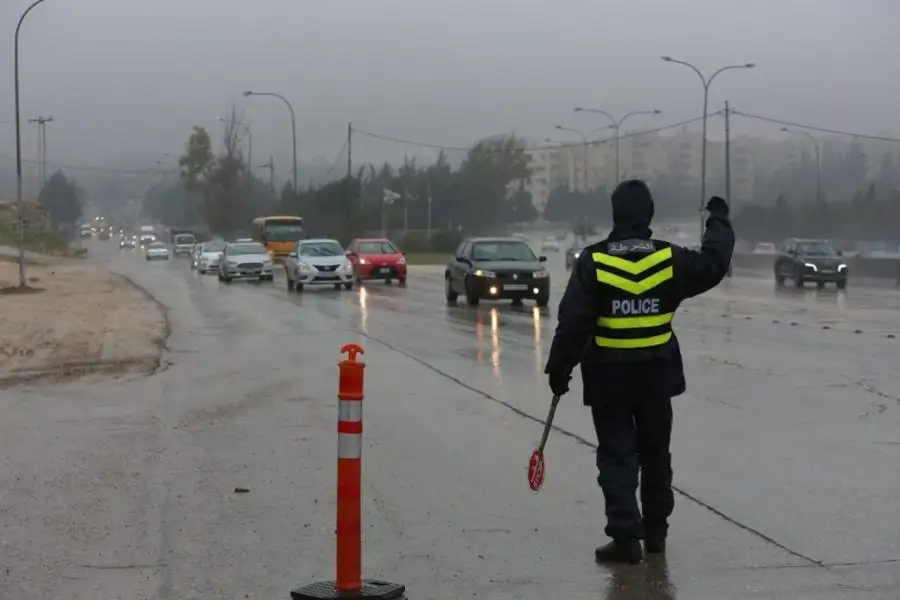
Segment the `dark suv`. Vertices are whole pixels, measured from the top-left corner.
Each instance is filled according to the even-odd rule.
[[[840,251],[826,240],[789,238],[781,244],[774,266],[774,275],[777,286],[783,286],[786,279],[792,279],[796,287],[802,287],[806,281],[815,282],[820,289],[827,283],[835,283],[838,289],[845,289],[848,277],[847,265]]]

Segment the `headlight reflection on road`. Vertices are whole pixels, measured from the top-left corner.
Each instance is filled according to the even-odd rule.
[[[541,325],[542,325],[540,309],[536,306],[533,309],[534,349],[535,347],[535,367],[537,373],[543,373],[543,351],[541,341]]]
[[[491,360],[495,377],[500,381],[501,380],[500,363],[499,325],[499,314],[497,308],[492,308],[490,312],[491,318]]]
[[[368,316],[367,303],[367,291],[365,287],[360,286],[358,289],[359,291],[359,297],[358,295],[360,310],[360,327],[362,331],[368,333],[367,328],[367,320]]]

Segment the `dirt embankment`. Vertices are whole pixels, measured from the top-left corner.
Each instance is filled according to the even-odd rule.
[[[133,285],[97,266],[84,264],[28,265],[28,284],[33,289],[24,291],[9,289],[18,282],[18,264],[0,261],[0,389],[27,383],[51,384],[83,377],[113,379],[148,374],[157,368],[167,332],[165,316],[159,306]]]

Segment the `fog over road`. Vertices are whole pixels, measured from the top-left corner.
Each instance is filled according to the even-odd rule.
[[[146,263],[139,254],[95,242],[91,255],[149,290],[168,308],[172,329],[162,371],[147,379],[115,386],[3,391],[0,427],[0,559],[7,569],[0,581],[0,597],[21,600],[105,598],[286,598],[292,586],[333,577],[337,369],[339,346],[352,341],[365,346],[364,575],[407,584],[409,598],[582,598],[715,600],[730,598],[896,599],[900,593],[900,476],[900,379],[896,376],[900,329],[900,292],[886,288],[776,290],[770,278],[734,277],[708,296],[688,302],[675,320],[688,372],[688,393],[676,399],[673,450],[677,495],[667,561],[611,568],[593,565],[592,549],[605,541],[602,496],[595,480],[592,427],[578,381],[560,406],[547,450],[547,479],[540,495],[527,489],[526,468],[550,400],[543,370],[566,274],[561,253],[549,256],[554,288],[550,311],[508,305],[446,306],[441,267],[416,267],[406,289],[375,282],[348,293],[316,288],[289,294],[279,272],[274,283],[219,283],[215,276],[191,273],[185,260]]]

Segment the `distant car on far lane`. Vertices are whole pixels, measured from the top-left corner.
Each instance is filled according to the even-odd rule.
[[[161,242],[153,242],[148,244],[145,250],[145,258],[147,261],[154,260],[169,260],[170,256],[169,250],[167,245]]]
[[[119,242],[119,248],[122,249],[128,248],[132,249],[136,248],[137,244],[136,239],[132,236],[123,236]]]
[[[228,283],[235,279],[257,279],[261,281],[270,281],[274,280],[273,269],[273,261],[265,247],[259,242],[230,242],[226,244],[219,261],[218,270],[219,280]]]
[[[588,246],[601,240],[599,237],[593,238],[577,237],[576,237],[567,249],[565,259],[565,266],[567,270],[572,270],[583,249]]]
[[[542,252],[560,252],[560,243],[559,239],[555,236],[549,235],[551,236],[545,236],[542,242],[541,249]]]
[[[353,266],[353,273],[357,283],[373,279],[383,280],[390,285],[392,279],[396,279],[401,286],[405,286],[407,279],[407,265],[405,253],[389,240],[385,238],[361,238],[352,240],[348,247],[347,256]]]
[[[526,243],[514,237],[504,238],[468,238],[461,243],[445,269],[445,294],[448,302],[454,303],[460,294],[464,295],[469,306],[476,306],[481,299],[511,299],[515,305],[525,299],[534,299],[539,307],[547,307],[550,297],[550,276],[542,263],[546,261],[546,256],[537,257]]]
[[[760,254],[773,255],[777,253],[777,250],[774,244],[770,242],[760,242],[755,245],[753,252],[755,254]]]
[[[353,286],[353,268],[340,243],[332,239],[308,239],[298,241],[294,249],[290,251],[283,261],[288,291],[302,292],[305,285],[332,285],[336,291],[342,287],[347,290],[351,290]]]

